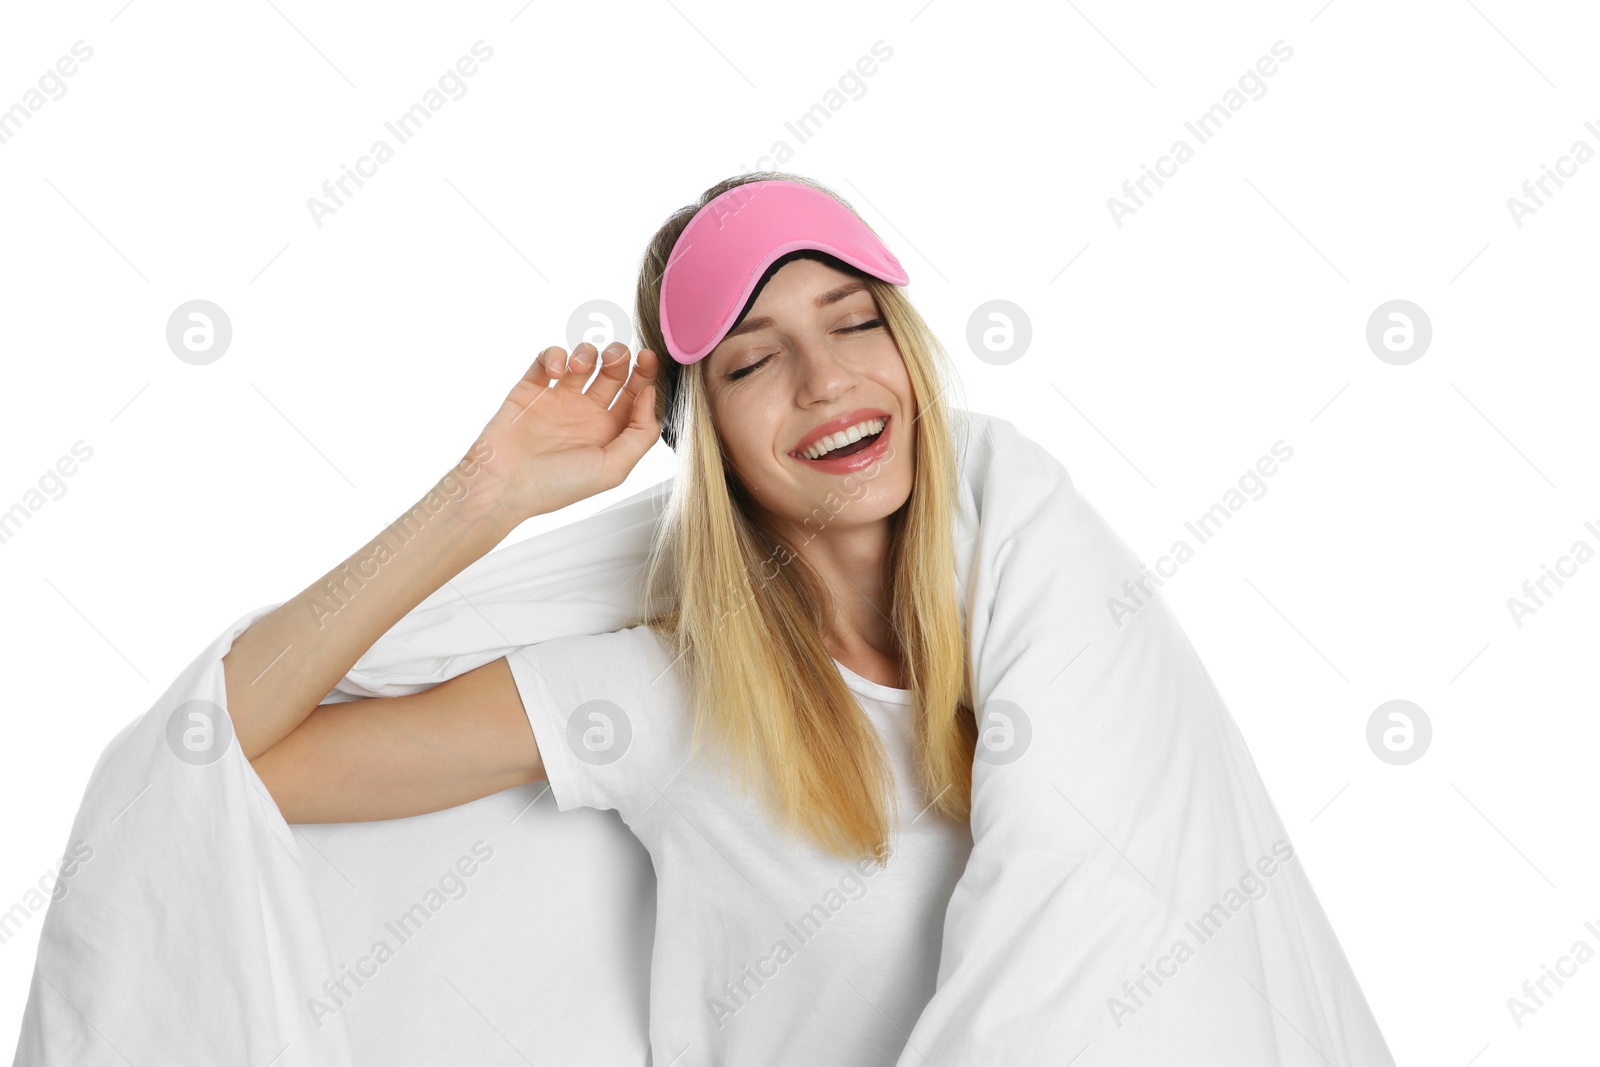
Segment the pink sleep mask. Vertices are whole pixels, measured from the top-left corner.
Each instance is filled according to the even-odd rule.
[[[736,186],[701,207],[677,239],[663,275],[660,293],[661,330],[670,357],[682,365],[695,363],[710,353],[733,326],[766,269],[778,258],[797,249],[816,249],[890,284],[905,285],[910,280],[898,260],[854,212],[828,194],[811,187],[787,180],[766,180]]]

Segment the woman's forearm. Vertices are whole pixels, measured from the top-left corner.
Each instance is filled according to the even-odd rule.
[[[229,715],[243,754],[253,761],[300,725],[369,648],[400,619],[451,578],[499,544],[528,514],[505,506],[504,472],[494,469],[492,451],[480,442],[413,506],[343,562],[239,635],[223,659]]]

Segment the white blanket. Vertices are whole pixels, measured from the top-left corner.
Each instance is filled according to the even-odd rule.
[[[956,562],[984,743],[974,769],[973,852],[948,907],[937,990],[909,1039],[899,1065],[1076,1064],[1080,1067],[1305,1064],[1392,1066],[1391,1057],[1235,725],[1193,649],[1159,596],[1117,621],[1106,603],[1142,572],[1136,557],[1077,491],[1058,460],[1003,419],[968,412]],[[647,1023],[655,880],[648,856],[613,811],[557,812],[542,785],[518,788],[431,815],[374,823],[288,826],[230,734],[221,660],[235,637],[277,604],[243,615],[204,649],[155,704],[112,739],[94,769],[65,851],[76,859],[45,919],[15,1065],[239,1064],[251,1067],[650,1063]],[[485,555],[401,620],[359,660],[325,702],[412,693],[544,639],[632,626],[648,543],[672,479],[591,516]]]

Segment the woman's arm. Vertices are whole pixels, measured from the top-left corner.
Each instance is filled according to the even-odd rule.
[[[583,387],[600,359],[592,344],[579,344],[569,360],[563,348],[546,349],[513,388],[465,458],[410,510],[367,545],[238,636],[223,660],[228,709],[242,753],[295,797],[358,777],[374,765],[361,763],[373,749],[403,779],[392,783],[397,798],[417,789],[416,804],[430,803],[504,780],[500,788],[543,777],[526,718],[509,729],[507,709],[521,709],[508,669],[491,664],[413,696],[318,706],[368,648],[416,605],[497,544],[521,522],[619,485],[660,435],[654,415],[655,354],[643,349],[630,377],[628,349],[612,344],[592,385]],[[396,760],[418,722],[431,724],[435,762]],[[295,800],[304,811],[320,811],[325,821],[348,816],[360,799],[331,794],[326,801]],[[392,710],[411,716],[411,727],[382,718]],[[451,744],[470,751],[465,761],[450,762]]]
[[[362,548],[238,636],[223,659],[229,713],[243,754],[251,761],[280,742],[310,714],[378,638],[431,593],[498,544],[522,519],[494,503],[495,475],[469,455],[413,507]],[[429,502],[445,501],[440,510],[429,512]]]
[[[288,823],[372,821],[400,818],[453,807],[519,785],[545,780],[543,762],[505,657],[415,694],[320,705],[286,738],[251,762]]]

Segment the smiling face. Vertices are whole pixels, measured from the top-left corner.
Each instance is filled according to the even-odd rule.
[[[742,322],[705,358],[705,381],[712,417],[735,475],[761,511],[780,528],[795,526],[797,537],[880,521],[901,508],[910,496],[914,473],[915,414],[912,387],[903,357],[864,281],[816,259],[800,258],[785,264],[768,280]],[[833,443],[881,430],[874,441],[849,443],[819,459],[806,458],[817,451],[813,442]]]

